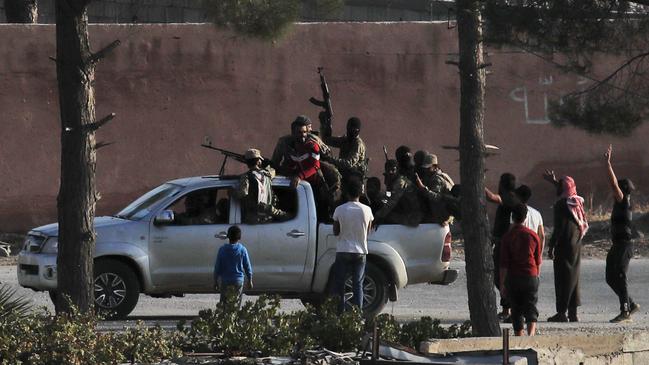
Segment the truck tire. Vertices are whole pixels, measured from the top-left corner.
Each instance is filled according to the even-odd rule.
[[[96,312],[104,316],[108,319],[121,319],[126,317],[134,308],[138,302],[140,290],[140,283],[134,271],[126,264],[120,261],[111,259],[103,259],[95,262],[94,275],[94,299]]]
[[[363,302],[363,313],[368,318],[373,317],[380,313],[388,301],[388,283],[385,275],[377,266],[370,262],[367,262],[365,272],[365,277],[363,283],[363,291],[364,295]],[[352,289],[351,284],[351,277],[347,280],[345,290],[346,294],[345,297],[351,299],[351,293]],[[347,295],[348,291],[350,295]]]

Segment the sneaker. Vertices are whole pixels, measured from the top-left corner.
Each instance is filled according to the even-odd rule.
[[[546,320],[549,322],[568,322],[568,318],[566,317],[565,313],[558,313],[553,316],[550,317]]]
[[[630,312],[621,312],[619,315],[609,321],[612,323],[621,323],[632,322],[631,315],[630,317]]]
[[[503,323],[512,323],[512,318],[510,314],[509,316],[508,316],[504,318],[503,317],[503,321],[502,319]]]
[[[640,310],[640,305],[636,303],[633,303],[630,308],[629,315],[631,315],[635,313]]]
[[[577,315],[575,314],[573,315],[569,315],[568,317],[568,321],[571,322],[579,322],[579,319]]]
[[[507,318],[508,317],[510,317],[510,313],[507,312],[503,310],[503,311],[497,314],[498,319],[503,320]]]

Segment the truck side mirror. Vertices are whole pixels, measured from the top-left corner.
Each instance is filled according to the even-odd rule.
[[[165,225],[173,223],[175,219],[173,210],[163,210],[162,212],[158,213],[154,219],[154,224],[157,225]]]

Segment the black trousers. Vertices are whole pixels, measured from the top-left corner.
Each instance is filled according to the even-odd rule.
[[[496,238],[498,239],[494,239],[493,252],[493,256],[492,256],[494,264],[494,284],[497,289],[500,289],[500,246],[501,246],[500,242],[500,238]],[[501,307],[502,306],[503,310],[509,309],[511,306],[509,299],[505,297],[501,297],[500,302]]]
[[[510,302],[512,311],[511,315],[513,327],[515,331],[519,331],[523,329],[525,323],[537,322],[539,313],[536,306],[538,299],[539,278],[535,276],[520,276],[508,275],[506,279],[507,294]]]
[[[620,310],[628,312],[634,303],[628,292],[627,273],[630,260],[633,256],[633,243],[629,240],[617,240],[613,239],[613,244],[607,255],[606,264],[606,282],[619,298],[620,306]]]

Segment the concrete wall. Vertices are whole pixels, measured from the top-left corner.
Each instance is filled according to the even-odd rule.
[[[210,25],[94,25],[89,28],[95,50],[118,38],[123,44],[98,66],[96,78],[97,117],[116,112],[118,117],[98,133],[98,140],[117,142],[99,151],[97,173],[101,199],[97,208],[100,214],[111,213],[141,193],[171,178],[216,173],[222,157],[198,146],[206,135],[211,135],[215,145],[241,152],[253,145],[270,155],[276,139],[287,132],[289,124],[297,114],[305,113],[316,119],[318,109],[307,102],[310,96],[320,96],[316,66],[324,66],[330,83],[336,117],[334,131],[343,134],[346,118],[355,114],[364,121],[363,135],[371,158],[371,174],[380,176],[383,161],[382,144],[392,151],[402,143],[437,153],[444,168],[458,181],[457,152],[439,147],[458,144],[458,103],[459,89],[457,69],[444,63],[457,52],[456,30],[447,29],[446,23],[340,23],[297,25],[285,39],[266,43],[219,31]],[[605,177],[600,160],[606,145],[610,142],[616,146],[614,161],[620,175],[633,178],[641,190],[649,181],[646,138],[649,126],[642,126],[633,137],[627,139],[592,136],[570,128],[556,129],[548,124],[543,101],[583,86],[576,76],[563,75],[535,56],[506,50],[491,50],[488,61],[493,64],[488,80],[485,134],[487,142],[502,147],[502,154],[488,159],[487,181],[494,187],[501,172],[510,171],[534,189],[533,205],[546,210],[552,202],[552,193],[539,177],[546,167],[575,176],[582,196],[593,192],[606,199]],[[55,55],[54,26],[1,25],[0,30],[0,137],[0,231],[18,231],[56,220],[56,198],[59,181],[59,115],[54,63],[47,57]],[[229,164],[229,172],[240,172],[236,163]]]

